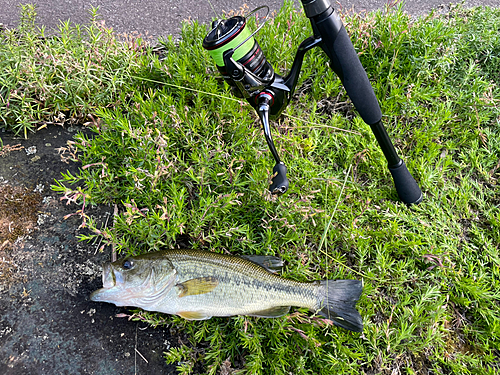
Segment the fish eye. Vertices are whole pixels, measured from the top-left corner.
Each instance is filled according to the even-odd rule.
[[[125,269],[132,269],[134,265],[133,261],[132,261],[128,259],[126,259],[123,263],[122,267]]]

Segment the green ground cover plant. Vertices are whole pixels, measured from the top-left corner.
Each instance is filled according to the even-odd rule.
[[[126,37],[120,43],[111,29],[105,27],[104,23],[99,17],[96,8],[91,9],[89,25],[72,25],[69,21],[61,22],[57,35],[46,35],[45,29],[36,27],[36,7],[28,4],[20,6],[21,17],[17,28],[2,30],[0,34],[0,125],[26,137],[31,132],[48,125],[56,124],[83,123],[89,120],[87,116],[95,112],[98,106],[115,106],[119,95],[126,85],[131,83],[129,72],[138,66],[139,52],[143,45],[141,39]]]
[[[500,196],[498,184],[500,173],[500,9],[454,7],[446,14],[413,19],[398,7],[361,15],[343,14],[343,20],[380,101],[390,136],[424,191],[423,203],[409,207],[399,202],[381,152],[369,128],[357,115],[335,74],[328,68],[326,56],[315,50],[307,54],[295,98],[280,120],[273,123],[274,140],[289,169],[290,191],[279,199],[268,194],[268,183],[273,165],[255,110],[232,97],[201,44],[209,26],[185,23],[179,43],[166,38],[161,58],[146,48],[125,48],[109,33],[118,66],[124,61],[132,61],[123,70],[119,91],[113,89],[112,80],[102,79],[102,102],[89,98],[90,107],[74,107],[85,116],[92,114],[93,137],[80,133],[69,147],[83,164],[78,175],[65,174],[53,187],[65,198],[80,203],[85,225],[92,231],[81,240],[101,241],[121,254],[137,254],[169,247],[188,247],[234,254],[278,255],[285,260],[284,277],[302,281],[329,278],[355,278],[364,280],[364,292],[358,306],[365,322],[364,332],[358,335],[336,328],[305,310],[295,309],[289,316],[273,319],[239,317],[193,322],[176,317],[135,310],[132,317],[155,325],[166,324],[188,335],[190,341],[165,351],[166,361],[177,364],[180,374],[497,374],[500,369]],[[258,34],[258,41],[278,72],[288,71],[299,43],[312,32],[304,14],[288,2]],[[84,213],[86,204],[116,204],[120,211],[112,225],[100,226]],[[69,96],[60,106],[68,109],[75,99]]]

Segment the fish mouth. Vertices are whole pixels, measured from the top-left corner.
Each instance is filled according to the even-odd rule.
[[[90,300],[98,302],[101,301],[105,301],[108,296],[110,290],[116,286],[116,278],[111,263],[106,263],[108,264],[103,264],[103,268],[102,277],[103,288],[97,290],[92,293],[90,297]]]
[[[110,263],[107,263],[103,265],[103,271],[102,276],[103,288],[110,288],[115,286],[116,284],[116,279],[112,267]]]

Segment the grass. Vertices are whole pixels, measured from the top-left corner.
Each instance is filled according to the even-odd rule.
[[[46,35],[44,28],[40,29],[35,26],[36,10],[33,5],[20,5],[21,17],[18,28],[3,30],[0,34],[0,124],[16,133],[27,137],[29,133],[48,125],[57,124],[83,123],[90,120],[87,116],[93,113],[99,106],[115,106],[121,92],[127,84],[131,83],[129,75],[131,69],[138,66],[138,51],[142,49],[141,39],[129,39],[129,43],[119,43],[111,29],[105,27],[99,18],[96,7],[91,9],[89,26],[72,25],[67,21],[60,24],[56,37]]]
[[[81,238],[114,246],[122,254],[138,254],[166,247],[182,246],[235,254],[277,254],[285,260],[284,276],[300,281],[328,278],[356,278],[364,280],[364,293],[358,305],[366,326],[362,335],[341,330],[299,308],[286,317],[269,320],[249,317],[219,318],[194,323],[174,316],[135,311],[134,317],[154,325],[165,324],[188,334],[189,341],[164,353],[167,361],[178,365],[179,373],[328,374],[496,374],[500,367],[500,199],[498,181],[500,170],[500,9],[454,7],[446,14],[413,19],[397,7],[363,15],[347,14],[342,16],[381,104],[385,123],[396,147],[425,192],[421,205],[408,207],[399,202],[382,154],[368,126],[355,113],[337,77],[328,69],[326,56],[316,49],[306,56],[296,96],[280,120],[273,124],[276,147],[289,169],[290,191],[279,199],[270,195],[267,189],[273,163],[254,110],[233,98],[201,44],[209,26],[184,23],[180,42],[163,41],[166,52],[161,60],[147,48],[129,48],[119,42],[111,32],[103,34],[112,42],[95,45],[100,57],[108,47],[121,77],[114,86],[111,68],[103,64],[101,85],[92,89],[96,95],[70,94],[57,98],[57,90],[34,112],[52,116],[61,108],[93,118],[94,137],[80,133],[69,147],[83,165],[77,176],[66,174],[52,187],[66,198],[82,205],[79,212],[92,232]],[[258,33],[258,41],[278,72],[289,70],[298,44],[311,33],[306,17],[289,3]],[[1,75],[10,82],[11,91],[2,91],[3,104],[16,90],[26,92],[25,102],[35,103],[40,91],[52,85],[34,77],[29,86],[20,76]],[[112,227],[98,227],[93,218],[85,216],[85,204],[118,204],[121,210]],[[39,119],[19,100],[5,123],[20,133],[36,128]],[[2,51],[19,48],[19,41],[38,34],[18,29]],[[70,87],[85,87],[89,81],[60,73]],[[85,35],[68,32],[69,50],[77,49]],[[49,69],[45,64],[36,65],[36,55],[29,63],[35,77]],[[41,48],[59,48],[58,39],[36,39]]]

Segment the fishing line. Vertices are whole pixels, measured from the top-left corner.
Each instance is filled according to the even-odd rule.
[[[214,13],[216,18],[218,19],[223,18],[219,16],[216,11],[215,8],[210,0],[207,0],[211,8]]]
[[[322,236],[318,250],[318,252],[322,252],[325,256],[330,257],[330,259],[341,265],[351,271],[363,277],[370,278],[362,273],[346,265],[342,262],[332,256],[322,249],[323,245],[325,242],[327,234],[339,205],[349,177],[352,166],[351,164],[346,174],[342,187],[332,214],[330,215],[330,219],[326,227]],[[328,260],[326,263],[326,270],[328,274]]]
[[[343,185],[338,198],[336,204],[332,213],[330,216],[330,220],[327,225],[321,239],[318,251],[321,251],[322,249],[323,244],[325,241],[326,236],[332,221],[337,209],[340,202],[340,198],[342,197],[347,181],[348,177],[349,177],[352,165],[353,164],[351,164],[346,174]]]
[[[237,102],[241,104],[247,104],[247,103],[241,100],[226,96],[209,92],[204,91],[183,86],[173,84],[165,82],[154,80],[142,77],[131,75],[129,76],[132,78],[134,78],[150,82],[164,85],[176,88],[204,94],[213,96]]]
[[[176,88],[213,96],[229,100],[234,101],[240,104],[248,104],[247,102],[231,97],[204,91],[170,83],[159,81],[137,76],[132,75],[129,77],[141,80],[164,85]],[[342,129],[337,127],[320,124],[301,118],[291,115],[287,113],[283,113],[282,115],[289,118],[293,120],[300,121],[306,123],[310,125],[314,125],[320,128],[329,128],[337,131],[344,132],[356,135],[362,135],[359,132],[346,129]]]

